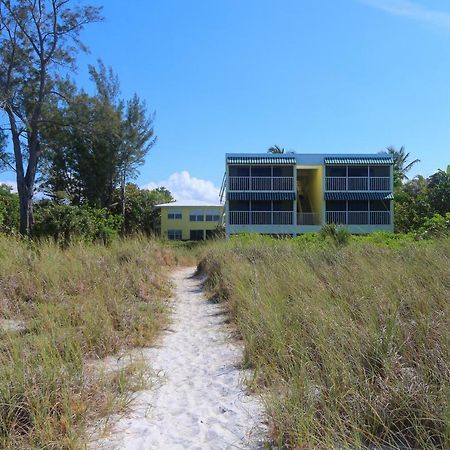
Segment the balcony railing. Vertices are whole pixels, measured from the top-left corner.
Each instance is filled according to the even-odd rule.
[[[326,211],[326,219],[327,223],[333,223],[339,225],[389,225],[391,221],[390,211]]]
[[[294,190],[294,186],[293,177],[229,177],[229,191],[290,191]]]
[[[391,181],[390,177],[326,177],[326,191],[367,191],[369,190],[374,191],[391,191]]]
[[[230,225],[293,225],[293,211],[229,211],[229,221]]]
[[[320,214],[316,213],[298,213],[297,216],[297,225],[320,225],[321,223],[320,218]]]

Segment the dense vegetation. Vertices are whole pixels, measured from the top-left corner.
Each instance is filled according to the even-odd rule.
[[[145,379],[143,369],[137,364],[124,364],[120,369],[98,373],[98,364],[88,363],[119,352],[123,349],[148,345],[167,320],[167,303],[170,293],[166,270],[178,261],[172,251],[146,239],[116,240],[109,246],[78,243],[64,250],[50,241],[31,244],[12,238],[1,237],[0,245],[0,447],[5,449],[30,448],[82,448],[85,426],[95,417],[102,416],[125,406],[132,390],[140,387]]]
[[[333,232],[321,237],[307,236],[288,241],[246,236],[212,246],[199,267],[207,273],[210,289],[227,307],[245,343],[245,365],[255,370],[253,387],[263,393],[270,417],[272,433],[277,444],[291,448],[386,448],[383,446],[429,449],[450,446],[450,414],[448,401],[450,394],[450,241],[420,241],[395,235],[381,235],[352,239],[349,245],[342,245],[346,238],[330,238]]]

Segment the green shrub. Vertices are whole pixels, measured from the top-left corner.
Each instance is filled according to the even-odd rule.
[[[430,238],[443,237],[450,236],[450,212],[443,216],[437,213],[433,217],[425,219],[423,226],[419,229],[418,235],[423,238]]]
[[[99,209],[86,206],[80,206],[62,205],[51,203],[43,202],[35,206],[35,223],[33,229],[33,236],[38,238],[51,237],[57,242],[62,245],[67,245],[71,242],[78,240],[86,242],[93,242],[110,243],[113,239],[118,237],[122,222],[122,217],[110,214],[106,209]]]

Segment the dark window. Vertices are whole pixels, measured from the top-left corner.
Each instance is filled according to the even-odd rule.
[[[248,177],[250,174],[250,167],[248,166],[229,166],[229,176],[236,177]]]
[[[390,167],[388,166],[373,166],[371,167],[370,168],[370,176],[373,177],[390,177]]]
[[[348,169],[348,176],[351,177],[367,177],[368,175],[368,167],[366,166],[349,166]]]
[[[270,166],[252,166],[251,171],[251,176],[254,177],[271,177],[272,174]]]
[[[346,201],[327,200],[326,203],[326,210],[329,211],[346,211]]]
[[[204,230],[190,230],[190,240],[203,240],[204,238]]]
[[[370,203],[370,210],[373,211],[390,211],[390,203],[389,201],[379,200],[375,200],[377,201],[372,200]]]
[[[291,201],[273,201],[273,210],[276,211],[293,211],[293,202]]]
[[[191,222],[203,222],[204,220],[204,215],[202,214],[191,214],[189,217]]]
[[[275,166],[277,167],[273,167],[273,176],[276,177],[289,177],[293,176],[293,168],[289,166]]]
[[[177,219],[182,219],[182,213],[177,211],[173,211],[168,213],[168,219],[174,220]]]
[[[229,211],[248,211],[250,210],[249,205],[249,201],[230,200],[229,203]]]
[[[368,202],[367,200],[364,200],[360,201],[349,201],[348,204],[348,210],[351,211],[368,211]]]
[[[269,201],[252,201],[251,206],[251,210],[254,211],[270,211],[271,209],[271,202]]]
[[[326,176],[329,177],[346,177],[346,166],[326,166]]]
[[[209,222],[218,222],[220,219],[220,215],[213,215],[207,214],[205,217],[206,221]]]
[[[180,230],[168,230],[168,239],[171,240],[181,240],[182,238],[182,231]]]

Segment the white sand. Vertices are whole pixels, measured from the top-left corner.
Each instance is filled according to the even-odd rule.
[[[258,399],[247,394],[243,384],[244,372],[239,370],[238,365],[242,358],[242,345],[233,338],[230,328],[223,323],[226,318],[221,305],[209,303],[202,292],[201,280],[193,277],[194,268],[177,270],[173,275],[175,290],[173,321],[170,330],[165,332],[158,347],[144,350],[143,354],[150,367],[157,372],[160,381],[153,389],[140,392],[127,415],[118,419],[107,436],[93,443],[88,447],[99,449],[171,449],[250,449],[260,448],[266,432],[262,423],[264,419],[262,405]]]

